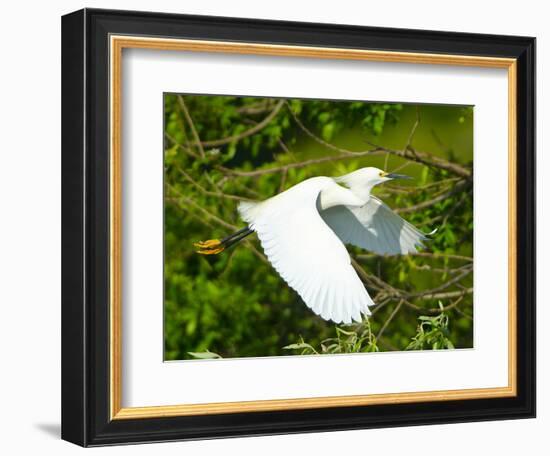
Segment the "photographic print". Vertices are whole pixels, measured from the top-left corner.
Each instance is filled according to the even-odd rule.
[[[62,265],[62,439],[86,446],[451,423],[534,417],[536,400],[535,247],[535,38],[124,11],[84,9],[64,16],[62,22]]]
[[[473,348],[473,106],[462,106],[176,94],[164,94],[165,243],[165,360],[206,359]]]

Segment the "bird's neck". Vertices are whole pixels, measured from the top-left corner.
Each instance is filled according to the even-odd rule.
[[[318,200],[318,208],[321,210],[325,210],[335,206],[341,206],[339,205],[360,207],[364,205],[369,198],[369,196],[363,197],[354,193],[351,189],[345,188],[333,182],[328,185],[320,192]]]
[[[365,179],[359,179],[355,173],[350,173],[350,174],[339,177],[334,180],[337,182],[343,184],[355,195],[362,200],[366,201],[370,198],[371,190],[376,184],[375,182],[369,183],[365,183]]]

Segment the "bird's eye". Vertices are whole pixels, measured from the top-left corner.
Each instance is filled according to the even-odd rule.
[[[382,170],[379,174],[379,177],[384,177],[384,173],[385,174]]]

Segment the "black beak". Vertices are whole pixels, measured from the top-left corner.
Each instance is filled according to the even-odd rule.
[[[413,179],[412,177],[407,175],[401,174],[391,173],[389,173],[384,176],[391,179]]]

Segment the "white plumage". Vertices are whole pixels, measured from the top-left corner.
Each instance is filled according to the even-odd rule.
[[[335,232],[342,242],[356,246],[382,255],[386,254],[390,255],[415,253],[418,247],[424,247],[422,241],[428,239],[425,235],[390,209],[386,204],[376,197],[371,196],[365,205],[359,207],[345,206],[336,206],[321,212],[321,216],[327,225]]]
[[[240,203],[239,210],[241,217],[258,236],[265,254],[275,269],[291,288],[297,291],[306,305],[323,318],[338,323],[350,323],[354,320],[360,322],[363,315],[370,315],[369,307],[374,304],[367,291],[354,269],[344,244],[352,244],[380,254],[405,254],[415,252],[426,236],[395,213],[379,199],[369,194],[373,186],[384,181],[404,176],[386,173],[376,168],[363,168],[340,178],[318,177],[310,178],[271,198],[259,203]]]

